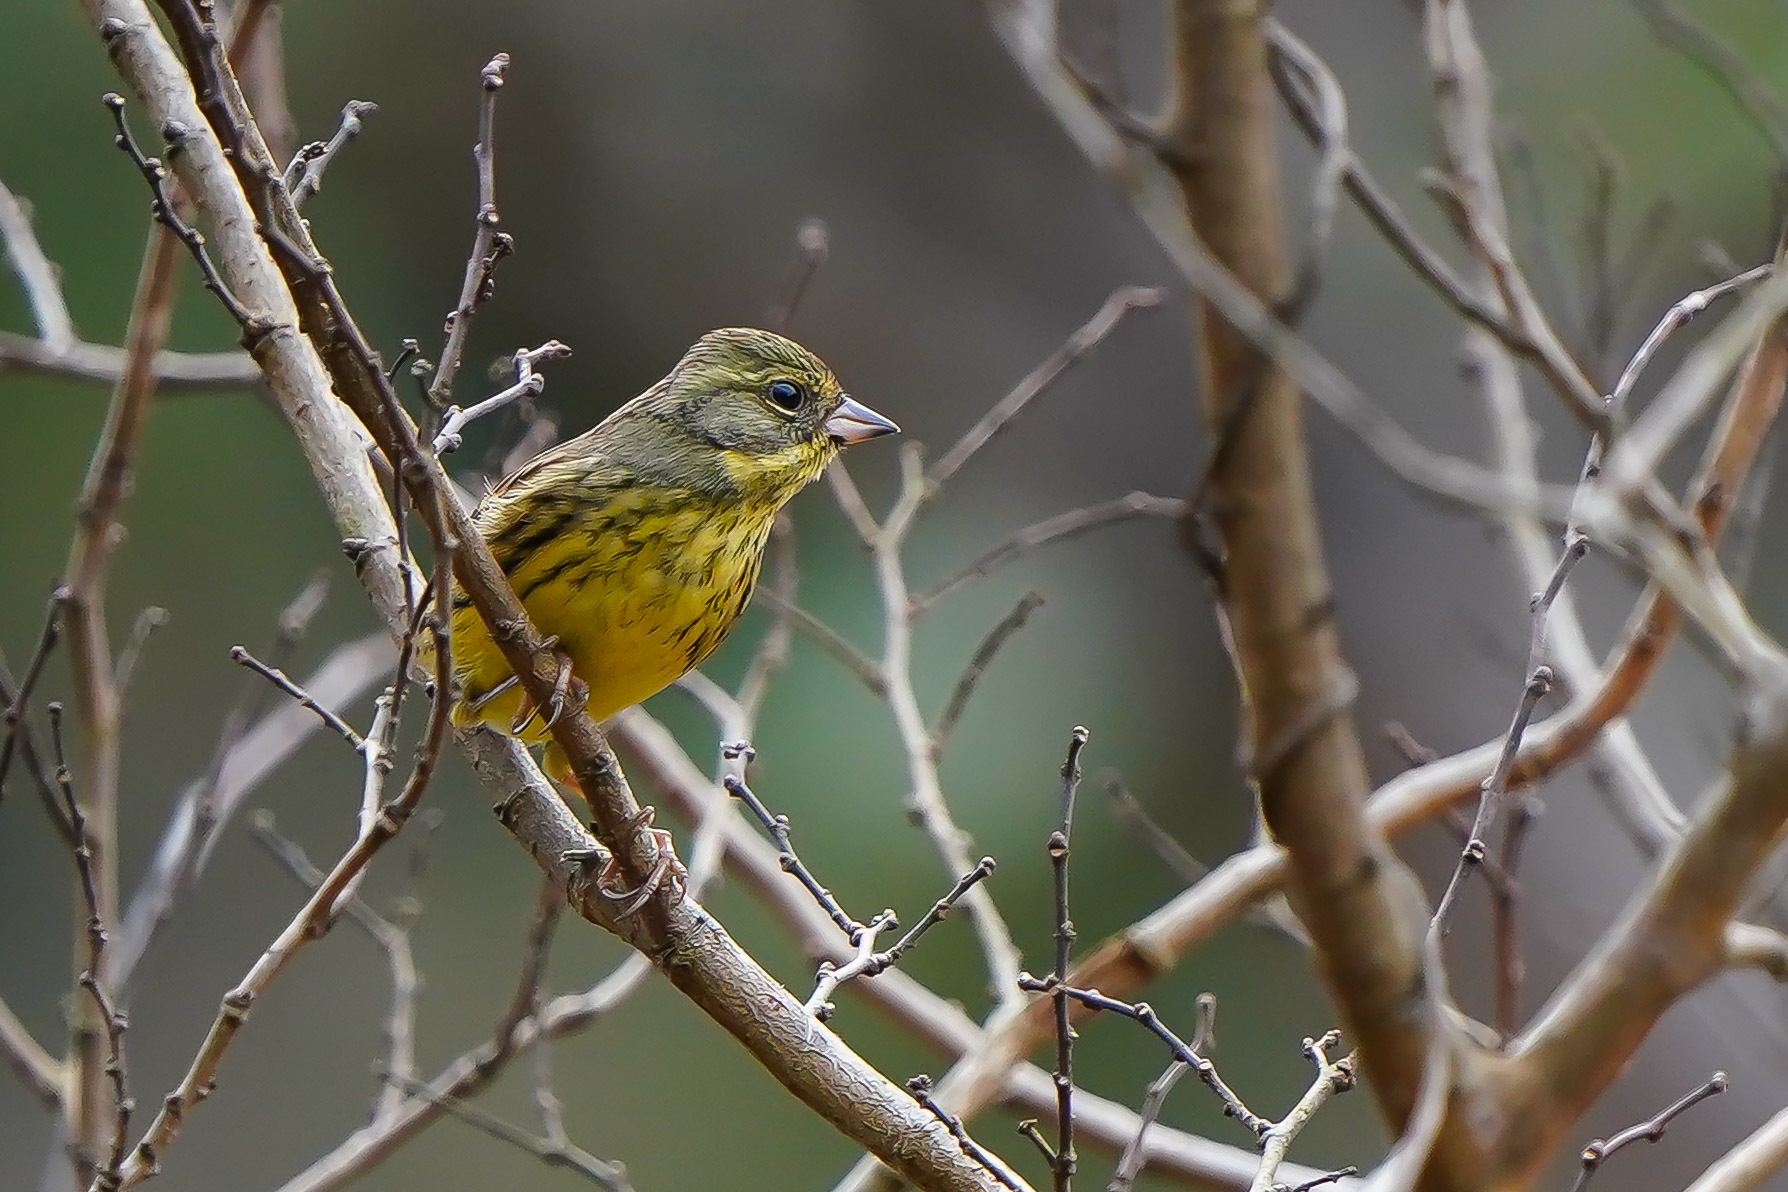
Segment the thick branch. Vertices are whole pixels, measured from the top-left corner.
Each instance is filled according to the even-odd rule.
[[[1223,548],[1223,596],[1261,808],[1269,828],[1291,855],[1294,902],[1313,936],[1325,976],[1342,1007],[1383,1110],[1400,1127],[1414,1106],[1432,1029],[1420,983],[1420,891],[1363,814],[1369,786],[1351,709],[1354,680],[1341,655],[1310,475],[1298,384],[1201,297],[1197,302],[1207,425],[1225,434],[1210,471],[1211,518]],[[1184,0],[1176,8],[1179,109],[1174,120],[1174,166],[1195,229],[1218,260],[1265,301],[1276,299],[1288,283],[1271,127],[1271,92],[1259,12],[1247,5]]]

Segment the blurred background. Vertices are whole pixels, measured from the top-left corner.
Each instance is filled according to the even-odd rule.
[[[575,432],[654,380],[708,327],[762,321],[785,285],[797,225],[823,217],[832,247],[792,326],[859,395],[939,452],[1123,284],[1172,281],[1123,202],[1056,131],[969,2],[367,4],[308,0],[284,13],[290,104],[301,140],[327,138],[350,97],[380,104],[305,211],[364,329],[389,356],[409,336],[435,355],[471,242],[477,71],[499,49],[515,59],[498,111],[499,206],[518,247],[475,325],[459,397],[494,387],[483,366],[551,337],[573,346],[542,399]],[[1253,810],[1234,759],[1235,695],[1202,585],[1164,521],[1130,523],[1028,557],[940,604],[917,632],[918,693],[934,714],[979,639],[1029,587],[1049,600],[994,664],[941,765],[957,819],[1001,865],[991,885],[1033,968],[1046,969],[1050,910],[1045,841],[1069,726],[1090,726],[1089,771],[1113,770],[1193,853],[1212,863],[1249,840]],[[1775,151],[1704,75],[1661,46],[1618,0],[1497,0],[1476,10],[1517,159],[1509,182],[1523,257],[1561,324],[1580,330],[1601,159],[1613,164],[1613,247],[1636,263],[1603,366],[1617,366],[1670,301],[1711,279],[1696,250],[1706,237],[1748,267],[1773,244]],[[253,394],[170,397],[154,408],[109,590],[116,636],[149,604],[170,614],[143,654],[127,706],[121,810],[124,889],[134,886],[178,791],[202,772],[243,680],[227,649],[268,643],[278,611],[321,567],[333,594],[289,669],[303,675],[340,642],[375,627],[284,424]],[[1495,528],[1400,487],[1320,415],[1310,426],[1344,642],[1364,687],[1358,716],[1380,780],[1402,767],[1379,729],[1392,719],[1443,752],[1499,735],[1522,684],[1528,592]],[[571,1138],[627,1165],[638,1188],[828,1188],[857,1154],[670,988],[658,981],[554,1053]],[[954,481],[917,530],[907,559],[915,586],[943,576],[1030,521],[1131,491],[1183,494],[1204,456],[1184,300],[1134,315]],[[346,928],[302,956],[265,998],[166,1162],[159,1188],[273,1189],[367,1119],[388,989],[382,955]],[[0,81],[0,178],[28,201],[86,339],[119,342],[147,226],[142,181],[115,150],[98,96],[118,81],[73,4],[0,8],[9,64]],[[859,916],[888,905],[914,919],[949,879],[903,811],[905,775],[887,710],[810,641],[800,638],[762,718],[753,786],[796,823],[801,852]],[[427,796],[440,811],[415,939],[424,980],[418,1048],[425,1075],[486,1036],[509,998],[538,879],[455,757]],[[1730,977],[1677,1008],[1582,1130],[1584,1139],[1646,1116],[1722,1067],[1734,1085],[1647,1155],[1617,1158],[1626,1188],[1676,1189],[1788,1098],[1788,1028],[1772,986]],[[1460,326],[1345,205],[1307,334],[1365,389],[1435,448],[1484,457],[1482,407],[1456,366]],[[299,905],[303,892],[237,821],[141,967],[131,1011],[130,1080],[145,1107],[175,1082],[229,988]],[[0,375],[0,646],[17,669],[35,642],[107,395],[101,386]],[[1197,992],[1219,995],[1218,1061],[1255,1109],[1276,1117],[1308,1081],[1297,1043],[1336,1022],[1297,944],[1249,924],[1224,931],[1146,996],[1189,1031]],[[1330,61],[1347,89],[1355,145],[1435,243],[1453,247],[1417,176],[1432,159],[1428,96],[1413,5],[1285,0],[1276,12]],[[1525,864],[1530,1004],[1583,953],[1640,877],[1640,862],[1578,773],[1549,783]],[[0,809],[0,992],[44,1040],[59,1040],[71,925],[70,860],[19,783]],[[1726,691],[1687,643],[1639,708],[1640,736],[1679,801],[1694,799],[1723,757],[1731,717]],[[1077,928],[1089,945],[1159,905],[1180,887],[1118,822],[1092,782],[1076,837]],[[795,503],[804,604],[870,652],[879,652],[880,610],[856,541],[821,485]],[[318,736],[250,799],[325,864],[350,840],[360,766],[339,741]],[[581,1183],[449,1119],[365,1178],[365,1189]],[[1134,1105],[1165,1059],[1140,1030],[1103,1020],[1086,1030],[1076,1066],[1087,1088]],[[1772,85],[1788,90],[1788,12],[1774,0],[1712,0],[1692,7]],[[1366,1095],[1327,1108],[1292,1151],[1311,1166],[1372,1163],[1384,1144]],[[984,968],[960,917],[930,936],[907,967],[976,1014],[987,1008]],[[34,1187],[50,1142],[47,1119],[13,1081],[0,1079],[0,1187]],[[834,1027],[895,1079],[946,1065],[845,991]],[[812,974],[783,931],[735,887],[709,900],[726,925],[795,989]],[[1635,583],[1614,561],[1593,556],[1572,581],[1599,649],[1615,638]],[[553,954],[551,990],[587,986],[621,958],[610,939],[572,921]],[[1161,5],[1113,4],[1137,95],[1158,84]],[[1467,1009],[1486,1014],[1486,942],[1475,898],[1454,938],[1454,986]],[[218,351],[234,331],[189,275],[171,346]],[[1532,383],[1550,479],[1575,477],[1583,436]],[[1170,1100],[1163,1120],[1241,1146],[1249,1140],[1190,1082]],[[716,732],[686,694],[671,690],[649,704],[706,765]],[[1772,632],[1787,630],[1782,554],[1764,549],[1751,580],[1754,610]],[[874,509],[892,497],[897,452],[875,443],[850,458]],[[1287,221],[1302,236],[1309,156],[1286,127]],[[1399,847],[1433,881],[1450,868],[1456,844],[1428,828]],[[755,610],[708,671],[734,681],[765,623]],[[482,1100],[517,1121],[534,1122],[525,1070]],[[990,1115],[976,1134],[1041,1179],[1031,1148]],[[402,842],[374,866],[368,895],[385,901],[406,888]],[[0,281],[0,328],[29,331],[29,311],[10,277]],[[1662,195],[1678,208],[1669,234],[1634,233]],[[460,458],[476,464],[496,430],[481,424]],[[67,696],[66,662],[58,656],[43,690]],[[1775,541],[1782,513],[1771,501],[1757,534]],[[1110,1156],[1088,1155],[1086,1182],[1103,1182]],[[1085,0],[1068,18],[1082,31],[1101,15]]]

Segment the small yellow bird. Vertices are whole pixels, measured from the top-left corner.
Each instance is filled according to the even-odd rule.
[[[811,352],[783,336],[756,329],[721,329],[705,334],[664,378],[592,429],[539,455],[491,489],[473,519],[539,631],[552,638],[588,689],[587,711],[598,721],[651,696],[703,661],[727,636],[752,595],[774,519],[784,504],[819,475],[840,447],[898,431],[893,422],[844,393],[832,371]],[[485,723],[532,743],[548,739],[547,716],[535,711],[466,595],[455,585],[452,620],[457,723]],[[571,778],[561,754],[549,744],[545,766],[561,782]]]

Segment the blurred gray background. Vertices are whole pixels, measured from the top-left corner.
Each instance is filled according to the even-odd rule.
[[[824,217],[833,247],[793,327],[858,394],[939,451],[1122,284],[1171,281],[1121,200],[1086,167],[1027,91],[970,2],[370,4],[305,0],[284,19],[292,107],[302,140],[327,137],[349,97],[381,105],[306,211],[366,332],[387,352],[412,335],[433,355],[470,244],[477,70],[498,49],[515,58],[498,114],[499,205],[518,246],[474,332],[460,395],[484,388],[484,364],[551,337],[577,352],[551,369],[545,402],[579,430],[655,379],[703,329],[761,320],[783,283],[798,222]],[[1068,727],[1091,726],[1090,769],[1112,768],[1197,855],[1214,862],[1249,838],[1252,811],[1234,761],[1234,692],[1198,577],[1162,522],[1128,524],[1029,558],[938,607],[917,636],[920,698],[934,711],[979,639],[1028,586],[1050,601],[995,664],[942,765],[947,796],[979,849],[1001,860],[992,886],[1034,968],[1046,967],[1050,913],[1044,843]],[[168,399],[154,409],[110,589],[116,633],[150,603],[172,614],[146,650],[128,705],[122,809],[124,887],[133,886],[176,793],[203,767],[241,681],[227,648],[267,643],[279,608],[320,567],[335,591],[291,669],[299,674],[372,623],[283,424],[247,393]],[[1708,236],[1748,266],[1771,246],[1773,151],[1707,79],[1668,51],[1616,0],[1495,0],[1476,9],[1511,134],[1530,146],[1533,184],[1510,185],[1535,281],[1569,329],[1578,317],[1596,144],[1620,163],[1613,235],[1622,252],[1649,203],[1667,194],[1682,208],[1674,235],[1650,239],[1612,344],[1618,361],[1674,297],[1709,280],[1693,248]],[[1399,487],[1320,415],[1310,430],[1345,643],[1364,686],[1359,715],[1380,779],[1401,765],[1378,731],[1391,719],[1449,752],[1501,733],[1522,681],[1527,591],[1494,529]],[[569,1130],[583,1147],[627,1162],[638,1188],[826,1188],[856,1156],[679,996],[658,982],[555,1054]],[[1179,495],[1203,459],[1183,301],[1135,316],[957,479],[917,532],[908,558],[916,585],[947,573],[1030,520],[1136,489]],[[219,1095],[190,1118],[158,1187],[272,1189],[367,1117],[387,991],[381,955],[347,928],[302,956],[262,1003],[222,1069]],[[113,148],[99,94],[118,83],[73,5],[1,5],[0,179],[30,201],[85,337],[119,340],[147,224],[141,181]],[[801,639],[765,710],[754,786],[796,823],[803,855],[860,915],[889,904],[913,916],[945,887],[934,853],[903,816],[904,774],[887,712],[811,643]],[[442,811],[418,933],[424,1073],[486,1036],[509,996],[537,878],[454,759],[428,796]],[[1623,1187],[1675,1189],[1788,1098],[1783,1004],[1767,984],[1733,979],[1679,1007],[1582,1131],[1584,1139],[1649,1114],[1721,1066],[1735,1085],[1646,1154],[1617,1158]],[[1345,206],[1307,333],[1370,393],[1436,448],[1483,456],[1482,408],[1457,371],[1458,325]],[[302,893],[237,823],[141,969],[130,1034],[131,1083],[146,1106],[175,1081],[229,987],[296,908]],[[99,386],[0,377],[0,645],[17,667],[34,642],[106,396]],[[1219,994],[1219,1060],[1254,1108],[1277,1115],[1307,1081],[1297,1041],[1334,1023],[1295,944],[1244,925],[1200,948],[1148,998],[1189,1026],[1196,992]],[[1277,6],[1346,84],[1356,146],[1436,242],[1452,247],[1416,176],[1432,158],[1426,84],[1411,5],[1311,1]],[[1573,774],[1550,785],[1528,856],[1530,1003],[1563,973],[1619,907],[1641,870],[1584,781]],[[57,1039],[71,925],[70,862],[19,786],[0,808],[0,991],[44,1039]],[[1678,799],[1692,799],[1722,757],[1730,718],[1724,687],[1682,646],[1639,712],[1641,736]],[[1177,890],[1089,787],[1076,841],[1077,923],[1086,942],[1123,927]],[[873,651],[880,616],[860,551],[822,487],[795,503],[806,605]],[[359,766],[338,741],[317,738],[252,799],[323,861],[349,840]],[[449,1120],[363,1181],[367,1189],[581,1184]],[[1134,1105],[1164,1059],[1142,1032],[1105,1020],[1088,1028],[1076,1063],[1087,1087]],[[1770,0],[1694,4],[1777,87],[1788,87],[1788,12]],[[1370,1164],[1383,1144],[1364,1094],[1326,1109],[1292,1153],[1309,1165]],[[966,920],[956,919],[916,951],[910,971],[980,1012],[986,983]],[[34,1186],[49,1133],[42,1113],[10,1080],[0,1082],[0,1188]],[[945,1065],[846,993],[834,1026],[896,1079]],[[721,889],[713,909],[777,974],[799,988],[811,973],[776,925],[736,889]],[[1572,579],[1599,649],[1616,635],[1634,582],[1614,562],[1593,557]],[[620,957],[610,940],[575,921],[561,930],[551,987],[587,985]],[[1573,476],[1584,442],[1537,383],[1529,386],[1552,479]],[[217,350],[234,331],[193,283],[175,320],[174,347]],[[1455,988],[1468,1010],[1489,1012],[1480,919],[1454,932]],[[1117,5],[1139,91],[1155,76],[1160,6]],[[1190,1083],[1171,1099],[1164,1120],[1243,1146],[1248,1139]],[[651,702],[704,765],[716,747],[708,719],[675,690]],[[1760,620],[1782,631],[1782,556],[1765,545],[1750,585]],[[851,459],[875,508],[892,496],[895,450],[876,443]],[[1287,127],[1288,222],[1301,236],[1308,155]],[[1401,847],[1432,879],[1452,862],[1449,837],[1424,829]],[[733,679],[765,623],[754,611],[709,672]],[[1040,1179],[1030,1148],[991,1116],[977,1133]],[[507,1079],[484,1103],[531,1123],[526,1076]],[[385,898],[403,887],[402,844],[375,866],[369,891]],[[0,283],[0,327],[28,330],[28,311],[9,277]],[[1102,1182],[1109,1158],[1088,1156],[1086,1183]],[[1782,523],[1772,504],[1758,532],[1770,544]],[[467,461],[490,445],[488,425],[470,435]],[[60,657],[44,689],[68,693]]]

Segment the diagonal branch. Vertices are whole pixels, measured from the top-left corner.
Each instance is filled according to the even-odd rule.
[[[291,422],[343,537],[360,540],[358,574],[388,626],[401,632],[407,621],[405,586],[397,562],[395,526],[348,412],[332,393],[352,402],[425,497],[448,492],[437,462],[417,445],[415,430],[377,387],[383,375],[317,262],[307,231],[290,210],[226,66],[194,62],[226,110],[233,160],[265,187],[266,221],[259,219],[195,98],[190,82],[140,0],[85,0],[84,9],[158,124],[174,118],[194,130],[176,164],[212,229],[214,250],[231,289],[270,328],[253,346],[279,404]],[[966,1157],[947,1129],[801,1009],[799,1000],[771,979],[698,904],[666,890],[623,930],[634,939],[659,941],[651,955],[674,984],[745,1045],[772,1074],[829,1121],[927,1189],[987,1189],[992,1177]],[[613,928],[613,911],[576,858],[589,855],[595,843],[517,743],[487,733],[463,732],[456,739],[505,811],[504,823],[562,888],[572,891],[578,913]],[[484,617],[511,613],[498,639],[537,703],[548,703],[558,671],[481,541],[469,533],[456,503],[423,499],[416,502],[437,536],[457,539],[456,571]],[[629,882],[649,873],[657,851],[650,832],[620,833],[632,795],[577,699],[554,726],[609,838],[627,845],[619,859]],[[269,251],[268,242],[278,242],[307,308],[334,376],[299,331],[300,312]],[[199,19],[188,9],[174,14],[177,27]]]

